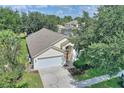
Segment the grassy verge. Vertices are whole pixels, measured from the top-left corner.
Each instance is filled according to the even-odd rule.
[[[19,82],[27,82],[28,83],[28,87],[31,88],[39,88],[43,87],[41,79],[38,72],[33,73],[35,72],[24,72],[23,75],[22,80]],[[23,38],[21,40],[21,49],[20,53],[21,51],[19,58],[18,58],[20,62],[24,64],[26,67],[29,63],[27,57],[28,53],[26,45],[26,39],[24,37],[25,37],[22,33],[23,37]]]
[[[25,39],[21,39],[21,49],[19,59],[20,62],[26,65],[27,63],[28,65],[28,58],[27,60],[28,53],[26,45],[26,40]]]
[[[100,71],[96,69],[88,69],[90,70],[86,70],[84,74],[80,75],[78,75],[74,76],[75,79],[79,81],[82,80],[90,79],[91,78],[103,75],[106,74],[102,71]]]
[[[39,74],[40,73],[34,72],[27,72],[25,73],[24,73],[23,77],[22,82],[27,82],[28,84],[28,88],[43,88],[42,82],[40,77]]]
[[[99,83],[94,85],[90,86],[90,88],[121,88],[121,87],[119,83],[119,78],[115,78],[113,79]]]

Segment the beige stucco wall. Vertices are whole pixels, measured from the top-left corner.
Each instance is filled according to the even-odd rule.
[[[45,52],[37,57],[35,58],[42,58],[47,57],[58,56],[65,55],[63,53],[55,50],[51,48]]]
[[[62,56],[63,62],[63,66],[65,63],[64,53],[57,51],[51,48],[42,54],[33,59],[33,65],[36,61],[37,63],[38,58],[42,58],[55,56]]]

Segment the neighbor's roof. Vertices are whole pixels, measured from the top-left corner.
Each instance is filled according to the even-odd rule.
[[[57,25],[58,28],[66,28],[62,25]]]
[[[33,58],[41,54],[45,51],[50,47],[51,47],[56,43],[64,38],[65,38],[65,36],[56,32],[54,32],[45,28],[44,28],[40,30],[34,33],[33,33],[26,38],[27,44],[31,57]]]
[[[78,21],[76,20],[72,20],[74,21],[71,21],[65,24],[78,24]]]

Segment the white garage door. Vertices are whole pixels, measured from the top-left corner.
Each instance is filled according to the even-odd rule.
[[[49,58],[39,59],[34,63],[34,69],[38,69],[50,67],[61,66],[62,66],[63,62],[62,57],[53,57]]]

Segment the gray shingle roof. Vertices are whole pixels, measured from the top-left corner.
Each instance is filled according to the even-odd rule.
[[[77,24],[78,24],[78,21],[76,20],[72,20],[74,21],[71,21],[65,24],[72,24],[70,25]]]
[[[34,33],[33,33],[26,38],[27,45],[31,56],[33,58],[41,54],[50,47],[51,47],[56,43],[64,38],[65,38],[65,36],[61,34],[54,32],[45,28],[44,28],[40,30]]]

